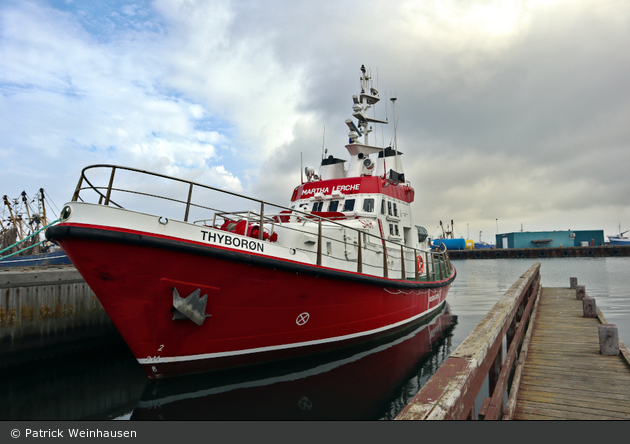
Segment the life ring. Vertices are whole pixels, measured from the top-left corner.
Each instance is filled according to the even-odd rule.
[[[569,256],[569,252],[567,250],[563,250],[565,251],[562,251],[562,255],[563,257],[567,257]]]
[[[587,256],[592,256],[594,255],[594,251],[592,250],[587,250]]]
[[[418,271],[421,275],[423,273],[424,269],[424,263],[422,258],[419,254],[417,257]]]

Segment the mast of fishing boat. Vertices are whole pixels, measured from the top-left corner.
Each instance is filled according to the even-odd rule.
[[[21,224],[18,224],[13,212],[12,208],[8,200],[8,196],[4,194],[3,198],[5,205],[8,207],[10,216],[14,226],[19,233],[20,239],[24,238],[23,234]]]
[[[41,203],[43,219],[43,223],[44,225],[48,225],[46,214],[46,210],[44,200],[44,192],[43,188],[40,188],[39,192],[40,194],[39,202]]]
[[[26,192],[24,191],[22,191],[21,196],[22,196],[22,200],[26,208],[28,224],[30,225],[32,221],[30,213],[30,210],[26,196]]]

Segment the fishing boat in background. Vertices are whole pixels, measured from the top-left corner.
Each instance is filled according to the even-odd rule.
[[[462,236],[456,238],[454,233],[455,227],[452,219],[450,226],[446,225],[446,230],[441,220],[439,223],[439,227],[441,231],[437,239],[432,240],[432,246],[435,248],[445,248],[448,250],[463,250],[474,249],[475,245],[474,241],[470,239],[466,239]]]
[[[45,239],[43,230],[50,224],[46,216],[45,193],[41,187],[34,198],[30,202],[25,190],[21,193],[20,198],[11,199],[7,195],[3,196],[4,209],[2,218],[0,218],[0,269],[6,268],[29,267],[39,267],[55,265],[67,265],[71,263],[64,251],[58,246]],[[36,207],[32,204],[36,203]]]
[[[363,343],[413,327],[441,311],[456,273],[444,248],[432,250],[424,228],[413,224],[411,207],[416,193],[403,173],[399,146],[371,146],[368,140],[374,124],[388,123],[366,113],[380,100],[366,69],[361,66],[360,92],[352,97],[353,119],[346,120],[349,142],[345,145],[351,161],[324,155],[317,175],[312,167],[305,168],[305,179],[294,189],[289,206],[278,205],[187,180],[117,165],[94,165],[84,168],[72,200],[62,210],[60,223],[47,229],[46,237],[61,246],[98,298],[150,379],[159,378],[303,356]]]
[[[624,246],[630,246],[630,239],[626,236],[623,235],[628,232],[629,230],[622,232],[621,231],[620,224],[619,226],[619,234],[612,236],[607,236],[609,239],[611,245]]]

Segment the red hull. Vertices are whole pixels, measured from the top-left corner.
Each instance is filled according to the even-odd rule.
[[[92,289],[149,377],[157,378],[297,356],[340,347],[393,333],[433,312],[443,303],[455,273],[442,282],[426,283],[379,278],[275,259],[242,250],[233,250],[151,235],[122,233],[110,230],[74,226],[67,224],[56,227],[55,237]],[[187,319],[174,319],[173,287],[183,298],[197,289],[208,296],[206,311],[209,315],[200,326]],[[300,325],[300,316],[309,320]]]
[[[447,355],[445,334],[453,325],[450,312],[447,307],[426,324],[410,329],[400,336],[370,344],[371,348],[360,347],[331,355],[306,363],[302,360],[294,360],[291,365],[262,367],[255,372],[220,372],[208,377],[178,378],[168,381],[162,380],[148,384],[133,413],[131,420],[343,420],[371,420],[381,418],[388,413],[388,407],[402,386],[436,350],[441,350],[440,355]]]

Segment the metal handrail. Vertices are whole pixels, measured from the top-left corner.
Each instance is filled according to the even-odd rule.
[[[185,204],[184,222],[188,222],[190,207],[194,207],[213,211],[221,217],[222,214],[234,214],[234,212],[225,212],[193,203],[192,198],[193,187],[198,187],[258,203],[260,207],[260,211],[258,221],[260,225],[259,239],[263,238],[263,226],[265,221],[273,220],[274,216],[289,217],[302,215],[305,223],[318,223],[318,234],[317,265],[321,265],[322,252],[321,248],[322,240],[321,227],[323,223],[336,225],[344,229],[356,232],[358,240],[363,234],[375,239],[382,245],[384,277],[388,277],[388,269],[387,258],[395,249],[400,248],[401,272],[401,278],[407,280],[405,270],[406,252],[413,252],[416,279],[419,280],[419,252],[425,252],[424,264],[427,280],[430,280],[430,274],[435,279],[443,280],[449,277],[452,272],[452,267],[445,246],[441,245],[442,251],[417,249],[343,224],[332,219],[247,196],[234,192],[188,180],[135,168],[108,164],[96,164],[85,167],[82,171],[71,201],[83,200],[80,195],[81,191],[92,190],[99,196],[99,204],[112,205],[122,209],[122,205],[111,199],[112,191],[135,194]],[[114,188],[114,178],[117,170],[127,171],[156,177],[172,181],[188,184],[188,195],[186,201],[159,195],[119,188]],[[111,168],[108,187],[96,186],[88,179],[86,172],[91,169]],[[279,209],[288,213],[269,214],[265,215],[264,209],[265,205]],[[360,274],[364,265],[359,259],[361,255],[359,253],[357,270]],[[429,267],[429,255],[433,259]],[[282,226],[282,221],[277,223]]]

